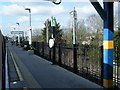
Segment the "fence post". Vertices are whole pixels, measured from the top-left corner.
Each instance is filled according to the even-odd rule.
[[[74,73],[77,73],[78,69],[77,68],[77,49],[76,44],[73,44],[73,54],[74,66]]]
[[[114,80],[115,84],[115,87],[117,90],[118,86],[118,78],[119,74],[118,76],[119,72],[118,74],[119,70],[118,64],[119,58],[119,54],[118,50],[119,52],[118,47],[120,46],[116,45],[115,50],[115,60],[114,58],[115,62],[115,67],[114,65],[115,69],[115,82]]]
[[[38,42],[36,48],[37,46],[37,53],[40,57],[40,49],[39,51],[40,47],[40,44]]]
[[[101,86],[103,86],[103,75],[104,71],[103,62],[103,46],[99,47],[101,48]]]
[[[49,59],[51,62],[51,48],[49,48]]]
[[[44,57],[44,42],[42,42],[42,57]]]
[[[56,55],[55,49],[56,47],[54,43],[53,50],[53,64],[55,64],[55,55],[56,57],[55,53]]]
[[[38,55],[38,47],[39,43],[35,42],[35,48],[34,46],[35,50],[34,49],[35,53],[36,54]]]
[[[61,67],[61,44],[59,44],[59,64]]]

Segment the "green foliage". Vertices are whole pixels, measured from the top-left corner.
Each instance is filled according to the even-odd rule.
[[[51,21],[48,19],[47,19],[44,24],[45,26],[42,30],[42,42],[46,42],[46,28],[48,24],[48,31],[49,35],[48,33],[49,37],[49,40],[51,38],[52,34],[52,30]],[[56,36],[56,42],[58,43],[62,41],[62,37],[63,33],[62,29],[60,29],[60,23],[57,22],[56,25],[55,29],[56,31],[55,30]]]
[[[116,30],[114,33],[114,39],[115,51],[115,59],[119,66],[120,66],[120,27],[117,32]]]
[[[67,44],[72,44],[72,33],[67,33],[63,35],[64,42]]]
[[[114,32],[114,41],[115,45],[120,45],[120,27],[119,30]]]

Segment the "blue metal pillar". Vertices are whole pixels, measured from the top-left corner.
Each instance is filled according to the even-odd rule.
[[[104,2],[104,11],[105,11],[107,16],[105,20],[104,21],[104,38],[103,45],[104,49],[103,47],[104,51],[104,57],[103,55],[104,59],[103,61],[104,65],[103,68],[104,66],[103,79],[103,86],[106,88],[112,88],[113,86],[113,56],[114,44],[114,40],[113,42],[114,38],[113,35],[114,37],[113,22],[113,2]]]

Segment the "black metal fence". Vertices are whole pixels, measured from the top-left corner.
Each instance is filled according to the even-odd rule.
[[[116,88],[120,88],[120,46],[115,46],[114,51],[114,55],[113,68],[113,79],[114,83],[113,83]]]
[[[49,48],[47,43],[33,42],[34,52],[35,54],[40,56],[55,63],[56,64],[57,64],[73,72],[74,72],[79,75],[96,83],[102,85],[103,76],[102,71],[102,62],[103,64],[102,59],[103,61],[102,56],[102,51],[101,47],[90,46],[86,45],[79,46],[75,45],[77,46],[62,44],[56,44],[54,48],[51,49]],[[55,51],[54,49],[55,47]],[[53,54],[54,53],[56,54]]]
[[[60,44],[56,44],[54,48],[50,49],[47,43],[39,42],[33,42],[32,44],[34,49],[34,53],[37,55],[42,57],[59,65],[60,66],[65,68],[81,76],[98,84],[102,86],[103,86],[103,49],[102,45],[101,47],[86,45],[77,46],[72,45]],[[113,72],[113,84],[115,87],[116,88],[120,88],[120,48],[119,46],[115,46],[114,51]],[[54,49],[55,47],[55,51]]]

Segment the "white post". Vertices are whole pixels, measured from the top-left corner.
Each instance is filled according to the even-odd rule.
[[[48,43],[49,42],[48,39],[49,39],[48,34],[48,23],[47,21],[46,32],[46,42]]]
[[[118,2],[118,29],[120,29],[120,2]]]
[[[31,47],[32,43],[32,30],[30,25],[29,36],[29,44]]]
[[[18,44],[20,44],[20,36],[19,29],[20,31],[19,23],[15,23],[18,25]]]
[[[74,7],[73,16],[73,44],[76,44],[76,27],[77,17],[77,13]]]

